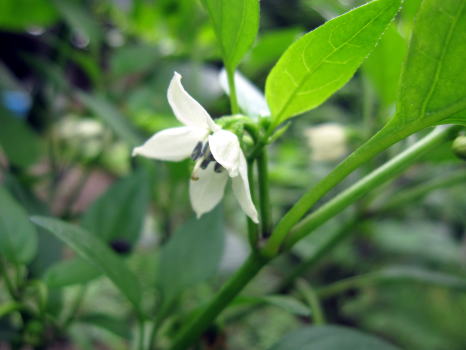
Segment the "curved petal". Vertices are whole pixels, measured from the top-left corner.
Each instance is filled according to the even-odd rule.
[[[178,127],[163,130],[155,134],[141,146],[134,148],[132,154],[133,156],[138,155],[159,160],[174,161],[179,161],[189,157],[197,143],[205,139],[207,133],[206,129],[202,129],[190,127]]]
[[[248,178],[247,173],[247,163],[243,153],[240,154],[239,169],[239,175],[232,178],[232,184],[233,192],[239,203],[242,209],[255,223],[259,222],[258,218],[258,214],[254,204],[251,197]]]
[[[238,138],[235,134],[229,131],[225,130],[220,130],[209,136],[209,147],[215,160],[226,169],[231,177],[237,176],[238,173],[240,154],[242,154]]]
[[[188,126],[209,129],[213,131],[217,130],[220,126],[217,126],[204,108],[192,97],[186,92],[181,83],[181,75],[175,72],[168,89],[167,96],[170,105],[177,119],[182,123]]]
[[[224,171],[220,173],[215,172],[213,164],[210,164],[206,169],[200,171],[198,180],[190,180],[190,196],[191,204],[199,219],[204,213],[211,211],[218,203],[219,203],[223,196],[226,183],[228,179],[228,174]]]

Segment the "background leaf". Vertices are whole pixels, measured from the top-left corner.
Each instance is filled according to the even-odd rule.
[[[279,307],[284,310],[290,313],[298,316],[309,317],[311,313],[310,308],[298,300],[290,296],[282,295],[267,295],[269,296],[255,297],[241,296],[236,299],[233,305],[235,306],[250,305],[267,304]]]
[[[119,181],[113,185],[89,207],[82,219],[82,226],[91,232],[100,237],[103,241],[108,242],[115,240],[123,241],[129,244],[134,244],[137,240],[141,231],[143,222],[149,202],[149,186],[147,173],[141,170]]]
[[[246,52],[252,45],[256,37],[259,25],[259,0],[201,0],[207,10],[214,27],[225,65],[228,69],[233,70],[239,63]]]
[[[291,333],[287,335],[275,345],[270,348],[269,350],[337,350],[346,349],[357,350],[396,350],[398,348],[375,337],[349,328],[328,325],[324,326],[306,327]]]
[[[37,233],[35,228],[30,222],[26,212],[11,196],[4,187],[0,186],[0,253],[4,255],[9,261],[14,263],[23,264],[30,262],[35,256],[37,249]]]
[[[44,276],[44,279],[48,286],[54,288],[60,288],[73,285],[86,283],[98,277],[102,274],[100,269],[87,261],[80,258],[72,258],[57,263],[48,268]]]
[[[89,263],[93,264],[103,272],[127,298],[134,307],[136,311],[140,312],[141,292],[139,281],[120,258],[109,248],[101,241],[88,232],[77,226],[63,222],[57,219],[35,216],[31,220],[36,224],[46,229],[63,241],[75,251],[78,255]]]
[[[464,67],[466,60],[466,2],[462,0],[425,0],[421,5],[414,27],[407,60],[402,77],[396,116],[392,122],[397,124],[420,123],[420,128],[441,122],[466,124],[466,71]]]
[[[185,289],[205,280],[214,275],[218,268],[219,263],[223,254],[224,240],[224,232],[221,211],[217,209],[203,216],[198,220],[194,218],[185,223],[183,226],[176,231],[171,239],[162,249],[158,266],[157,283],[166,299],[170,299],[175,297]]]
[[[400,7],[400,0],[376,0],[353,10],[328,22],[304,36],[289,47],[281,57],[268,76],[266,83],[266,98],[271,110],[276,125],[291,117],[316,107],[322,103],[349,80],[363,61],[375,46],[378,40]]]

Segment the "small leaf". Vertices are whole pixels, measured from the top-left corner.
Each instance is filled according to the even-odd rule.
[[[276,306],[294,315],[306,317],[310,316],[310,309],[304,304],[298,300],[294,298],[289,296],[279,295],[268,295],[270,296],[256,297],[244,297],[242,296],[237,298],[234,303],[235,306],[246,305],[268,304],[271,305]]]
[[[238,103],[242,111],[247,115],[251,117],[270,116],[270,111],[264,96],[260,90],[255,86],[239,72],[235,72],[235,81]],[[219,75],[220,84],[225,92],[229,95],[229,89],[226,70],[224,68]]]
[[[94,265],[104,273],[126,297],[134,307],[136,311],[140,312],[141,292],[139,282],[135,276],[118,256],[101,241],[91,234],[80,227],[52,218],[35,216],[30,219],[37,225],[46,229],[60,239],[74,250],[81,258]]]
[[[0,187],[0,253],[4,255],[10,262],[21,264],[29,263],[35,257],[37,249],[37,233],[35,228],[30,222],[26,212],[11,196],[1,185]]]
[[[203,281],[215,274],[223,254],[224,240],[224,231],[223,227],[222,216],[219,209],[202,216],[199,220],[191,219],[175,232],[172,238],[162,249],[158,266],[157,283],[167,301],[174,298],[185,289]]]
[[[439,123],[454,123],[466,125],[466,71],[464,67],[466,60],[466,2],[462,0],[424,0],[416,19],[407,59],[402,76],[396,117],[392,120],[392,124],[402,127],[408,124],[414,124],[419,129]]]
[[[224,62],[227,69],[232,70],[238,65],[246,52],[252,45],[256,37],[259,25],[259,0],[201,0],[207,10],[214,27],[221,51]]]
[[[304,36],[289,47],[281,57],[268,76],[266,83],[266,99],[271,109],[275,125],[279,124],[289,118],[318,106],[345,84],[353,75],[363,61],[375,46],[378,40],[399,9],[401,0],[375,0],[338,17],[328,22]]]
[[[104,242],[109,242],[113,240],[120,240],[133,245],[138,239],[149,202],[149,185],[147,175],[143,170],[137,172],[119,181],[113,185],[100,197],[93,203],[85,213],[81,223],[83,227],[101,238]]]
[[[98,277],[102,274],[101,270],[97,268],[94,264],[92,264],[87,261],[80,258],[75,258],[58,262],[47,269],[43,279],[49,287],[56,288],[60,288],[73,285],[86,283]]]
[[[305,327],[290,333],[268,350],[340,350],[344,349],[359,350],[397,350],[398,348],[382,340],[359,331],[344,327],[329,325],[323,326]]]

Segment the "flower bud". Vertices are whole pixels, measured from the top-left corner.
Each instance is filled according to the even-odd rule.
[[[460,158],[466,160],[466,137],[465,135],[461,135],[456,138],[453,142],[452,146],[452,150],[455,155]]]

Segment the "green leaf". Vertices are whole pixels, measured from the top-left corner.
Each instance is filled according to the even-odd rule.
[[[60,288],[78,284],[86,283],[98,277],[103,273],[94,265],[85,260],[78,258],[73,258],[56,263],[47,269],[43,279],[50,288]]]
[[[10,162],[15,165],[23,167],[27,167],[36,161],[39,155],[40,149],[40,142],[38,137],[24,121],[19,119],[4,109],[0,107],[0,146],[4,151]]]
[[[111,57],[110,65],[112,74],[116,77],[120,78],[130,74],[138,73],[146,71],[153,67],[157,64],[157,60],[160,55],[158,48],[152,45],[138,45],[124,46],[116,50]]]
[[[401,69],[407,50],[407,44],[405,40],[400,34],[393,23],[387,29],[380,41],[372,53],[364,63],[362,67],[364,72],[368,77],[375,88],[382,104],[387,106],[395,102],[397,98]]]
[[[224,63],[228,70],[233,70],[238,65],[245,54],[252,45],[256,37],[259,25],[259,0],[201,0],[207,10],[214,27],[221,51]]]
[[[329,325],[323,326],[305,327],[290,333],[268,350],[340,350],[344,349],[359,350],[397,350],[398,348],[382,340],[359,331],[344,327]]]
[[[327,22],[313,31],[305,35],[289,47],[281,57],[268,76],[266,83],[266,99],[271,109],[275,126],[289,118],[318,106],[345,84],[350,79],[361,64],[375,46],[378,40],[399,9],[401,0],[375,0]]]
[[[113,185],[100,197],[93,203],[85,213],[81,223],[83,227],[101,238],[104,242],[109,242],[113,240],[122,240],[130,244],[135,243],[138,238],[141,231],[143,222],[149,202],[149,186],[147,174],[142,169]]]
[[[175,232],[172,238],[162,249],[158,266],[157,283],[167,301],[178,296],[183,290],[203,281],[212,276],[216,273],[220,261],[223,254],[224,240],[224,233],[222,217],[219,208],[203,216],[199,219],[191,219]]]
[[[81,258],[94,265],[104,273],[115,285],[130,302],[134,307],[140,314],[141,291],[139,282],[134,274],[128,268],[118,255],[117,255],[101,241],[91,234],[80,227],[52,218],[35,216],[30,219],[37,225],[46,229],[73,249]]]
[[[396,117],[392,120],[392,124],[402,127],[408,124],[414,124],[419,129],[439,123],[456,123],[466,125],[466,71],[464,67],[466,60],[466,2],[462,0],[424,0],[421,5],[414,27],[407,60],[402,77]]]
[[[36,255],[37,247],[37,233],[35,228],[30,222],[26,212],[11,196],[1,185],[0,188],[0,253],[6,257],[10,262],[21,264],[29,263]]]
[[[111,127],[116,135],[131,146],[135,146],[141,144],[143,141],[127,119],[111,104],[102,97],[90,95],[81,91],[77,93],[78,99],[94,113]]]
[[[279,307],[288,312],[295,315],[300,316],[306,317],[310,316],[310,309],[304,304],[298,300],[292,297],[283,295],[268,295],[270,296],[256,297],[240,296],[235,300],[234,304],[235,306],[248,305],[267,304]]]
[[[2,0],[0,3],[0,28],[4,28],[8,30],[13,30],[22,31],[35,26],[48,26],[53,24],[58,18],[57,12],[50,2],[49,0],[36,0],[32,1],[28,0]]]

